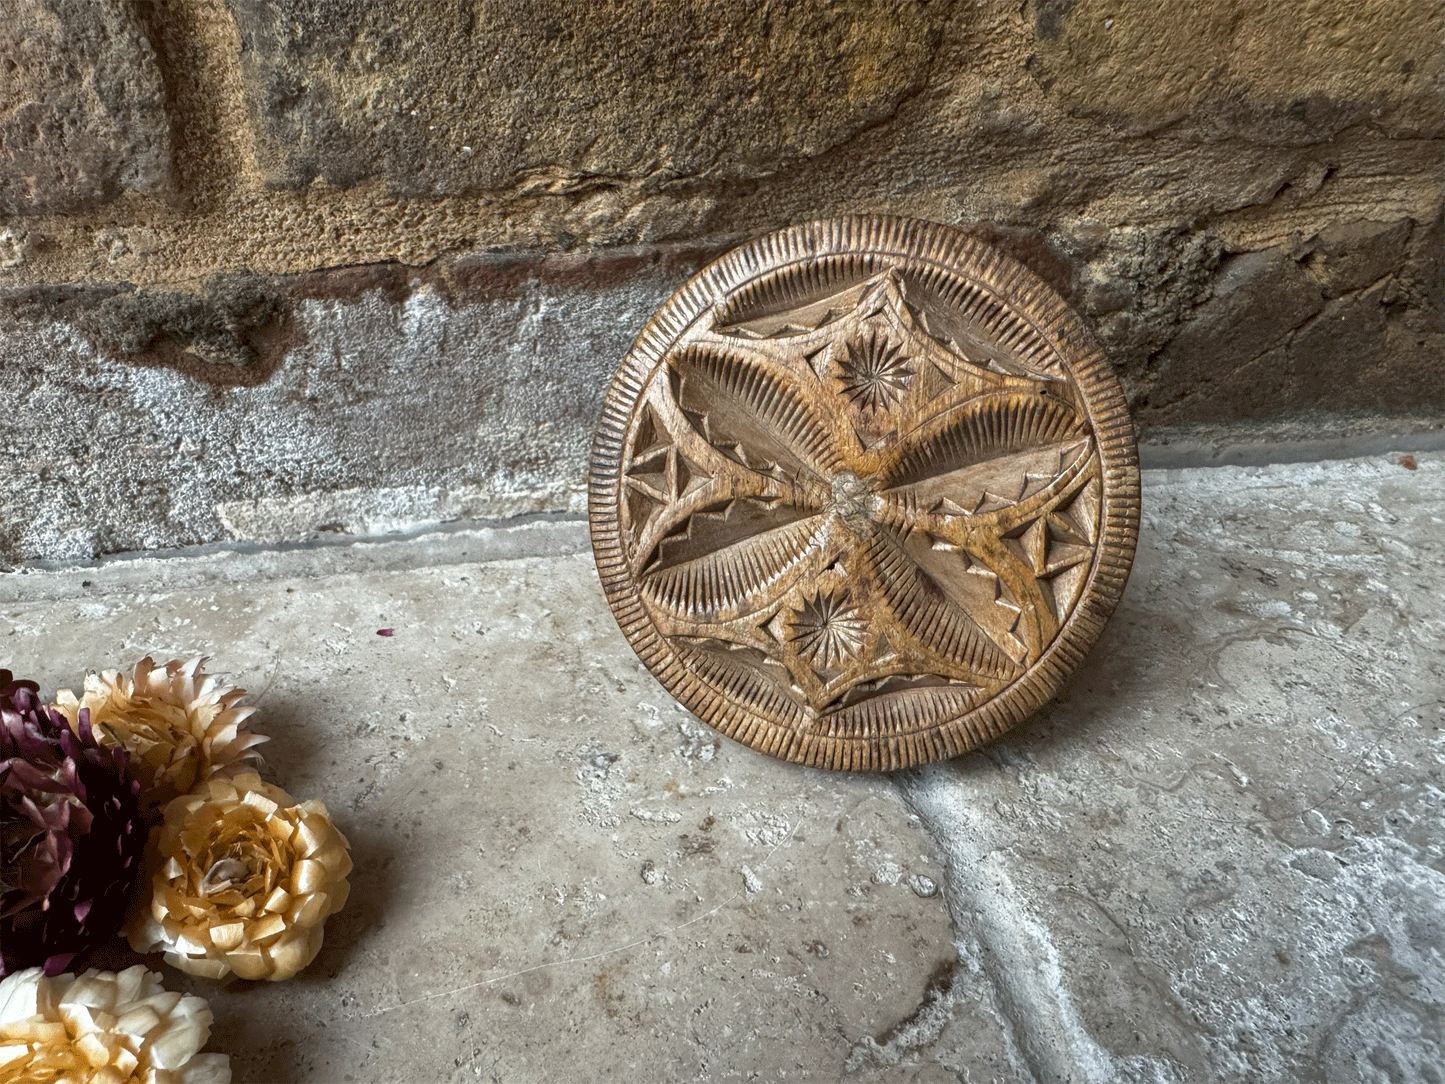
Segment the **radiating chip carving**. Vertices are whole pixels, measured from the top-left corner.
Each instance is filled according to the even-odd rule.
[[[818,767],[885,771],[952,756],[992,739],[1047,701],[1093,643],[1124,589],[1138,532],[1139,484],[1133,429],[1120,386],[1094,338],[1056,293],[1021,266],[964,230],[902,218],[856,217],[785,229],[728,253],[687,283],[648,323],[612,381],[594,443],[588,496],[593,544],[602,584],[622,630],[644,663],[687,708],[727,735],[766,753]]]

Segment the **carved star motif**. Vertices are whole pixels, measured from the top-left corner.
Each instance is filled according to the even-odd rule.
[[[867,339],[845,341],[846,359],[841,363],[843,392],[862,409],[872,412],[884,410],[898,402],[915,374],[898,343],[875,331]]]
[[[865,642],[866,622],[847,602],[846,596],[837,594],[818,594],[808,599],[792,619],[789,638],[796,650],[818,670],[827,670],[856,655]]]

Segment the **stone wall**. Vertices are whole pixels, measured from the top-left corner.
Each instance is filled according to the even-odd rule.
[[[1218,0],[1162,5],[1144,0],[961,0],[927,3],[392,2],[353,0],[5,0],[0,36],[0,381],[6,404],[0,483],[0,558],[22,563],[225,540],[290,541],[326,532],[375,533],[433,521],[580,509],[585,450],[604,382],[651,310],[709,258],[752,234],[815,217],[876,210],[971,225],[1032,266],[1080,308],[1113,354],[1146,439],[1201,432],[1309,435],[1438,427],[1445,412],[1445,337],[1442,333],[1442,8],[1433,0]]]

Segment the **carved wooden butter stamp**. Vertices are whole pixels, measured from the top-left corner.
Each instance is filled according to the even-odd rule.
[[[1138,533],[1139,485],[1133,425],[1109,362],[1077,316],[1036,276],[967,233],[941,225],[891,217],[858,217],[785,229],[730,252],[687,283],[648,323],[612,381],[593,446],[589,520],[604,592],[624,633],[644,663],[683,705],[726,735],[772,755],[827,769],[894,769],[955,755],[988,741],[1046,702],[1096,639],[1124,589]]]

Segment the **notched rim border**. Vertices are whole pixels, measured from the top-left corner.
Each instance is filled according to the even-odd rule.
[[[604,591],[618,625],[637,655],[669,693],[704,722],[736,741],[780,759],[832,770],[889,771],[957,756],[996,738],[1041,707],[1080,664],[1122,597],[1135,553],[1140,511],[1140,486],[1135,433],[1122,388],[1095,337],[1055,291],[1020,264],[955,226],[896,216],[851,216],[792,226],[743,244],[698,272],[650,318],[609,384],[592,446],[588,484],[589,523],[595,561]],[[762,275],[811,258],[861,250],[906,265],[930,264],[988,290],[1050,343],[1080,389],[1100,454],[1103,497],[1098,555],[1076,605],[1050,645],[1024,674],[991,699],[926,731],[900,735],[845,737],[794,729],[763,719],[698,678],[656,629],[645,610],[624,556],[619,517],[621,463],[627,428],[640,396],[665,354],[686,329],[721,299]]]

